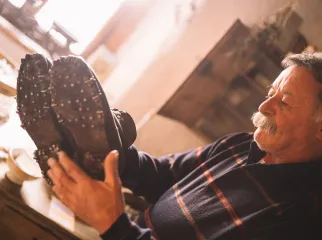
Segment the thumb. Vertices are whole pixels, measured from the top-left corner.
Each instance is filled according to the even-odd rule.
[[[118,159],[119,155],[117,150],[113,150],[107,155],[104,161],[105,178],[105,182],[113,185],[117,182],[120,182],[118,171]]]

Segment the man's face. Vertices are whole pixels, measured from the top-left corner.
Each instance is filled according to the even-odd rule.
[[[260,148],[269,153],[277,153],[287,149],[291,149],[305,144],[313,144],[317,139],[317,132],[320,131],[320,124],[315,122],[313,117],[317,104],[317,96],[321,86],[313,77],[312,73],[304,67],[293,66],[284,70],[273,83],[268,93],[267,98],[259,107],[259,113],[255,113],[253,117],[254,124],[257,128],[254,135],[254,138]]]

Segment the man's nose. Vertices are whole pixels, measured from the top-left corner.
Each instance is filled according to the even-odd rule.
[[[264,115],[267,116],[274,116],[276,113],[275,103],[276,99],[275,101],[274,97],[269,97],[271,98],[268,98],[259,106],[258,111]]]

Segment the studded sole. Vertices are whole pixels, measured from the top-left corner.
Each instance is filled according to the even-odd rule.
[[[43,175],[48,183],[52,185],[52,183],[47,175],[48,166],[47,161],[49,157],[55,157],[58,149],[62,149],[70,153],[70,148],[68,144],[64,139],[63,134],[59,129],[55,115],[51,107],[51,102],[49,84],[49,71],[52,65],[42,54],[35,54],[31,55],[27,54],[25,58],[21,60],[21,64],[17,81],[17,112],[20,118],[22,126],[25,129],[32,139],[37,147],[34,156],[40,167]]]
[[[104,179],[104,173],[101,162],[105,159],[107,153],[114,149],[119,150],[121,158],[123,154],[121,143],[110,108],[103,91],[97,78],[89,66],[81,57],[69,56],[63,57],[55,61],[50,74],[51,87],[52,106],[57,115],[58,121],[64,128],[64,131],[71,134],[77,147],[77,155],[83,158],[77,161],[82,163],[80,165],[92,178],[100,179]]]

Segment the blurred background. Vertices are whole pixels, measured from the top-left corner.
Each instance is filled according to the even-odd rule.
[[[157,156],[187,150],[210,142],[231,132],[254,130],[250,118],[267,95],[267,89],[281,71],[280,61],[287,55],[307,51],[315,52],[322,48],[322,0],[176,0],[0,0],[0,151],[0,158],[6,159],[5,149],[22,148],[32,155],[35,145],[29,136],[20,126],[20,121],[16,111],[16,80],[21,60],[26,54],[41,53],[53,60],[65,55],[80,55],[92,66],[97,75],[111,106],[129,112],[135,121],[138,133],[135,145],[141,150]],[[24,183],[22,188],[9,186],[3,176],[8,168],[3,160],[0,164],[0,193],[5,187],[5,194],[1,193],[0,206],[11,206],[13,201],[17,201],[15,213],[11,212],[0,216],[0,231],[8,231],[0,236],[17,233],[16,224],[24,226],[16,239],[34,239],[44,233],[44,239],[56,239],[45,235],[52,231],[61,234],[63,232],[42,216],[47,217],[51,195],[47,185],[36,180]],[[132,219],[147,207],[146,202],[124,189],[126,204],[126,211]],[[95,231],[81,221],[77,219],[75,230],[71,232],[82,239],[100,239]],[[1,202],[12,189],[16,189],[15,197],[11,196],[5,205]],[[41,227],[30,225],[30,219],[38,223]],[[64,236],[60,239],[76,239]],[[42,214],[35,216],[34,210]],[[28,220],[20,216],[28,216]]]
[[[267,0],[263,1],[255,0],[111,0],[107,1],[97,0],[0,0],[0,145],[7,146],[17,145],[29,148],[33,146],[32,141],[19,126],[19,120],[15,112],[15,91],[17,72],[21,59],[28,53],[42,53],[54,60],[60,56],[72,54],[84,57],[91,65],[97,74],[112,107],[116,107],[129,112],[135,120],[138,130],[138,137],[135,143],[140,149],[156,155],[161,155],[183,150],[205,144],[229,132],[244,131],[254,131],[250,118],[266,95],[266,89],[281,71],[280,62],[286,55],[303,51],[316,51],[322,47],[322,29],[321,0]]]

